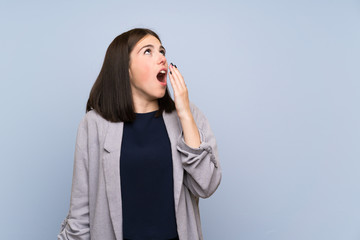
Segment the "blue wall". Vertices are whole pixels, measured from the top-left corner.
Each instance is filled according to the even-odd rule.
[[[1,150],[0,187],[1,191],[0,224],[1,239],[56,239],[61,223],[68,211],[71,187],[74,147],[77,127],[84,114],[88,94],[101,68],[107,47],[116,36],[134,27],[148,27],[157,32],[167,50],[168,61],[175,63],[183,74],[189,90],[190,98],[207,116],[217,139],[223,176],[220,186],[212,197],[200,200],[200,210],[205,240],[232,239],[257,240],[269,239],[278,240],[360,239],[360,110],[360,2],[347,0],[337,1],[259,1],[139,1],[135,2],[105,1],[11,1],[0,3],[0,58]]]

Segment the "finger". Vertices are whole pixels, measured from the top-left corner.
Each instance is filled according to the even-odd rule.
[[[172,65],[170,65],[171,69],[172,72],[175,80],[177,80],[177,82],[181,84],[180,86],[182,86],[181,81],[182,79],[182,77],[178,69],[176,68]]]
[[[179,88],[178,84],[174,78],[172,70],[170,70],[169,74],[170,72],[169,76],[173,90],[174,90],[174,96],[176,91],[176,94],[179,90]]]
[[[171,70],[172,71],[174,76],[175,76],[175,80],[176,79],[179,86],[180,87],[183,89],[187,88],[186,87],[186,83],[185,85],[184,79],[180,73],[180,71],[175,67],[171,65],[170,64]]]

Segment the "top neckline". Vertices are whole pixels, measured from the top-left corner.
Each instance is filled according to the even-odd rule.
[[[154,110],[154,111],[143,113],[135,113],[137,117],[138,116],[146,116],[151,115],[157,112],[159,110]]]

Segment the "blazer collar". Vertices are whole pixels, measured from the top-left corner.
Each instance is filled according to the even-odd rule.
[[[108,152],[112,152],[116,150],[116,151],[121,149],[121,144],[123,128],[124,123],[122,122],[109,122],[109,125],[107,129],[104,145],[104,149]],[[170,113],[166,113],[164,110],[162,114],[165,124],[170,140],[175,140],[177,136],[178,137],[181,132],[180,126],[181,126],[179,119],[177,115],[176,110],[175,110]]]

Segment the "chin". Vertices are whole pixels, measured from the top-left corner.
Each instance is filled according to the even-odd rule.
[[[164,97],[166,92],[166,87],[161,93],[157,95],[157,98],[163,98]]]

